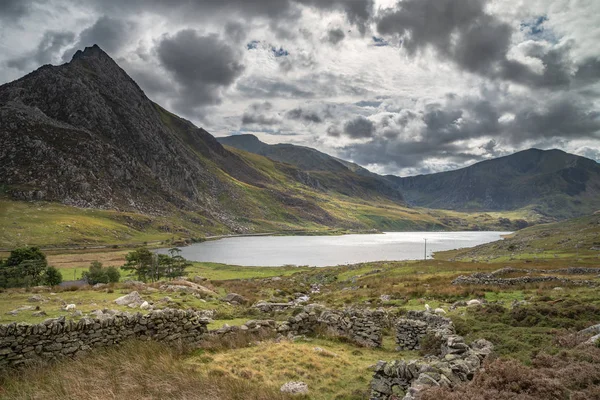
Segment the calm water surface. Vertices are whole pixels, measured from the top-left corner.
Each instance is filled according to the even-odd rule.
[[[373,261],[423,259],[425,238],[427,241],[427,254],[429,258],[433,252],[474,246],[502,239],[501,236],[510,232],[391,232],[383,234],[371,234],[332,236],[272,236],[228,238],[200,243],[181,248],[183,258],[194,261],[213,262],[244,266],[264,266],[305,265],[322,267]],[[166,249],[160,249],[158,253],[166,253]]]

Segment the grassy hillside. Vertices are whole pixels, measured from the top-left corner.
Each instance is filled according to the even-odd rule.
[[[485,260],[495,262],[503,262],[520,259],[532,261],[563,259],[582,259],[597,263],[600,258],[600,212],[593,215],[555,223],[537,225],[519,231],[501,241],[485,244],[469,249],[437,253],[436,258],[460,260]]]

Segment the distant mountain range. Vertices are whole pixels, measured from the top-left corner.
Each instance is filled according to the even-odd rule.
[[[336,158],[310,148],[291,145],[266,145],[250,134],[216,139],[206,131],[171,113],[149,99],[134,81],[98,45],[76,52],[71,62],[58,66],[47,65],[13,82],[0,86],[0,243],[86,243],[170,237],[188,237],[236,232],[307,230],[330,228],[400,230],[495,229],[511,226],[497,216],[408,207],[404,194],[411,205],[459,210],[511,210],[530,207],[549,216],[563,217],[585,213],[599,206],[598,164],[593,161],[556,151],[545,152],[534,150],[478,164],[458,171],[408,178],[376,175],[356,164]],[[3,210],[13,213],[8,221]],[[108,210],[93,214],[85,210]]]
[[[454,171],[408,177],[380,176],[350,162],[344,161],[310,148],[288,144],[269,145],[259,141],[256,136],[248,134],[217,138],[220,143],[291,164],[306,171],[327,171],[333,173],[344,172],[348,170],[377,182],[386,181],[399,191],[410,205],[427,208],[482,212],[489,211],[507,211],[527,209],[545,216],[559,219],[588,214],[600,209],[600,165],[595,161],[558,150],[546,150],[530,149],[507,156],[485,161]]]
[[[548,150],[530,149],[507,156],[481,162],[462,169],[434,174],[405,177],[387,176],[404,195],[409,203],[423,207],[471,211],[502,211],[529,208],[541,214],[561,219],[588,214],[600,209],[600,164],[592,160],[558,150]]]
[[[208,132],[169,112],[149,99],[134,81],[98,45],[76,52],[71,62],[58,66],[47,65],[13,82],[0,86],[0,201],[35,201],[54,202],[85,209],[115,210],[120,213],[160,216],[177,215],[176,222],[155,227],[157,231],[191,236],[199,232],[206,234],[333,227],[357,229],[392,227],[396,229],[425,229],[450,227],[432,216],[408,210],[400,192],[386,179],[359,175],[339,161],[331,160],[327,169],[300,168],[237,150],[226,149]],[[142,230],[150,223],[145,219],[137,219],[128,214],[116,214],[108,217],[137,230]],[[316,166],[330,157],[311,149],[302,149],[309,156],[299,156]],[[12,239],[14,229],[27,228],[9,225],[1,232]],[[41,221],[31,214],[24,219],[28,224]]]

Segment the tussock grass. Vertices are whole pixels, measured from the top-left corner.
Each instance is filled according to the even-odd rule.
[[[130,342],[116,348],[96,351],[84,359],[74,360],[66,360],[47,367],[34,367],[10,373],[6,373],[0,377],[0,399],[23,400],[88,400],[111,399],[145,400],[150,399],[222,400],[236,399],[253,400],[290,399],[276,388],[263,383],[259,386],[248,380],[235,379],[225,374],[213,373],[201,374],[189,363],[184,362],[184,349],[176,349],[152,342]]]
[[[381,359],[392,359],[405,357],[414,358],[416,353],[407,352],[401,353],[395,351],[393,340],[386,340],[382,349],[359,348],[353,345],[330,339],[310,339],[306,341],[301,340],[296,342],[285,340],[279,342],[265,341],[252,346],[197,354],[187,361],[196,366],[207,375],[219,375],[241,380],[249,380],[261,385],[277,387],[288,381],[304,381],[310,389],[309,398],[318,400],[333,399],[363,399],[368,397],[372,371],[369,367]]]

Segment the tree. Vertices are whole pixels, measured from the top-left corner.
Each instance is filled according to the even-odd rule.
[[[23,248],[19,248],[12,250],[9,256],[5,262],[5,266],[10,267],[18,266],[25,261],[38,261],[47,266],[47,262],[45,254],[37,247],[25,247]]]
[[[179,255],[181,250],[174,248],[170,249],[168,254],[155,254],[146,249],[142,248],[129,253],[126,257],[127,262],[121,269],[133,271],[136,273],[138,280],[145,281],[149,280],[156,281],[166,277],[172,279],[181,276],[185,274],[185,269],[192,264]]]
[[[52,266],[48,266],[45,271],[44,274],[44,283],[49,286],[56,286],[61,284],[63,279],[62,275],[58,269]]]
[[[120,274],[117,268],[113,267],[104,268],[101,263],[97,261],[93,261],[90,265],[89,270],[83,274],[83,279],[85,279],[90,285],[94,285],[99,283],[103,283],[105,284],[113,282],[118,282],[120,278]]]
[[[41,284],[44,280],[43,275],[47,267],[47,261],[45,256],[38,247],[25,247],[12,250],[9,256],[4,262],[0,264],[0,286],[5,287],[27,287]]]
[[[119,282],[120,278],[120,273],[119,271],[116,267],[112,266],[106,269],[106,273],[108,277],[108,279],[110,283],[114,283]]]
[[[181,251],[179,248],[170,248],[169,251],[170,259],[169,268],[167,272],[166,276],[172,279],[181,276],[185,275],[185,269],[192,265],[192,264],[180,255]]]
[[[132,271],[136,274],[138,280],[146,282],[149,278],[152,279],[154,270],[154,256],[152,252],[145,248],[141,248],[127,254],[126,257],[126,263],[121,269]]]

